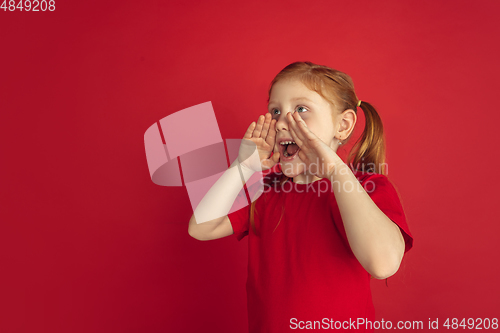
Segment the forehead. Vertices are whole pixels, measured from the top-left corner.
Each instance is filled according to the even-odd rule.
[[[280,81],[274,84],[271,93],[270,97],[269,104],[275,103],[279,103],[285,101],[297,101],[301,100],[308,101],[318,104],[324,103],[323,98],[316,92],[311,90],[305,85],[300,81],[295,79],[293,80]]]

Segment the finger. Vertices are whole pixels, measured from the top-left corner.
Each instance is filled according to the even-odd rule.
[[[307,126],[304,120],[303,120],[298,112],[297,113],[296,111],[297,115],[293,115],[297,129],[297,133],[301,136],[302,140],[310,139],[314,139],[317,137]]]
[[[246,139],[250,139],[252,137],[252,133],[253,133],[256,123],[254,122],[252,122],[249,126],[243,138]]]
[[[261,131],[263,126],[264,120],[264,116],[262,115],[260,116],[259,117],[256,126],[253,133],[253,137],[255,138],[259,138],[261,134]]]
[[[270,159],[271,159],[273,165],[279,162],[279,148],[278,150],[276,146],[274,146],[273,149],[273,153]]]
[[[270,125],[272,118],[270,118],[270,114],[269,113],[266,113],[264,116],[264,123],[262,128],[261,137],[265,140],[267,136]],[[269,114],[269,116],[267,115]]]
[[[273,119],[271,121],[269,130],[265,139],[266,142],[271,146],[275,146],[276,136],[276,121],[277,120]]]
[[[274,163],[275,161],[275,164],[279,162],[280,156],[279,150],[278,152],[275,152],[272,157],[273,161]]]
[[[292,135],[292,137],[296,144],[302,149],[304,145],[304,141],[300,139],[300,138],[297,133],[293,127],[294,126],[290,126],[290,132]]]
[[[300,132],[302,131],[300,127],[298,125],[295,118],[294,117],[291,113],[289,117],[287,113],[288,120],[289,119],[290,128],[294,130],[295,132],[296,137],[297,137],[302,141],[306,140],[305,139],[304,135]],[[296,113],[298,112],[293,112]]]
[[[263,161],[262,163],[266,170],[271,168],[279,162],[279,153],[275,153],[268,159]]]

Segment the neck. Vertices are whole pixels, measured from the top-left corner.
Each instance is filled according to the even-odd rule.
[[[306,174],[302,173],[304,174],[300,174],[292,178],[294,183],[303,184],[308,184],[316,181],[322,179],[311,174]]]

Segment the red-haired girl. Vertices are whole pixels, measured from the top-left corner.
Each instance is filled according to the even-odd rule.
[[[397,272],[404,254],[412,247],[413,241],[397,191],[386,176],[385,143],[382,122],[374,107],[356,96],[351,78],[345,73],[306,61],[293,63],[287,66],[274,78],[269,89],[268,112],[250,125],[244,137],[257,146],[262,170],[268,171],[265,178],[266,190],[249,206],[204,223],[197,223],[193,214],[189,228],[190,235],[201,240],[215,239],[234,234],[239,241],[248,235],[248,251],[247,306],[250,332],[287,332],[299,329],[337,329],[371,333],[375,319],[370,287],[370,278],[385,279]],[[257,169],[239,158],[229,169],[212,188],[217,195],[204,198],[205,207],[228,210],[242,187],[240,173],[248,180]],[[357,108],[362,108],[366,119],[363,134],[349,154],[346,165],[336,153],[339,146],[346,143],[352,135],[357,119]]]

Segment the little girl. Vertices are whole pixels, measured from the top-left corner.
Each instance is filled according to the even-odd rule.
[[[205,207],[228,207],[233,203],[242,186],[239,172],[247,181],[255,171],[265,171],[265,192],[249,206],[210,221],[197,224],[193,214],[189,227],[189,234],[197,239],[206,240],[219,238],[234,234],[239,240],[248,235],[249,252],[247,287],[249,332],[287,332],[299,329],[330,329],[372,332],[375,318],[370,288],[370,278],[384,279],[396,273],[405,252],[412,247],[413,239],[406,222],[404,211],[395,188],[386,176],[385,147],[382,122],[373,106],[357,98],[351,78],[345,73],[309,62],[295,62],[284,68],[272,81],[269,92],[268,112],[250,125],[243,139],[253,141],[257,147],[261,164],[261,170],[238,158],[212,188],[218,195],[204,198]],[[351,137],[356,123],[358,106],[365,113],[366,124],[362,136],[349,154],[346,165],[336,153],[337,148]]]

